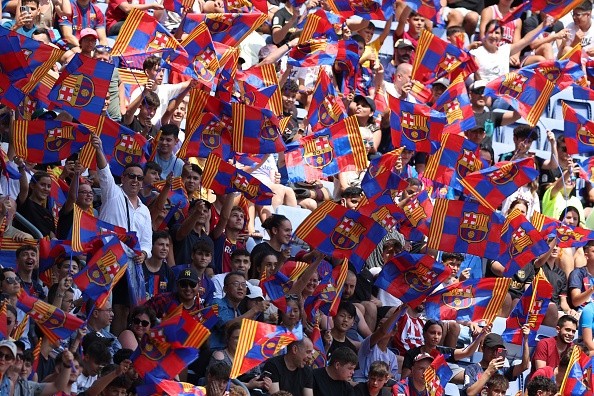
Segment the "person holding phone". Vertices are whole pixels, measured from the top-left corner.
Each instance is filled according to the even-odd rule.
[[[32,39],[33,33],[37,28],[36,25],[39,19],[39,0],[24,0],[18,10],[16,17],[16,23],[12,26],[12,30],[14,30],[18,33],[26,36]]]

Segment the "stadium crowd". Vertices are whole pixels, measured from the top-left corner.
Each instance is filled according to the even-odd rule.
[[[527,395],[581,394],[583,378],[567,375],[579,355],[594,356],[594,237],[584,236],[584,244],[562,245],[557,228],[568,226],[581,231],[594,229],[594,190],[580,165],[574,137],[529,125],[522,110],[503,98],[486,95],[493,82],[508,73],[536,65],[553,65],[581,44],[579,72],[594,55],[594,32],[591,0],[575,3],[566,17],[556,20],[537,9],[515,15],[516,1],[443,0],[434,21],[413,10],[415,1],[351,1],[353,7],[380,7],[387,16],[378,28],[359,11],[331,20],[331,35],[337,43],[356,43],[355,66],[344,52],[316,66],[295,66],[294,48],[301,48],[304,22],[320,9],[332,13],[335,1],[267,1],[197,0],[181,14],[162,1],[2,0],[2,38],[23,36],[62,50],[46,73],[55,80],[70,62],[88,57],[115,65],[102,113],[148,142],[147,159],[123,162],[116,171],[117,147],[107,145],[99,126],[89,134],[87,146],[55,162],[34,162],[17,142],[19,120],[58,121],[77,124],[77,116],[64,109],[22,102],[10,107],[10,92],[0,79],[2,158],[0,210],[3,219],[1,249],[12,256],[3,258],[0,273],[0,395],[136,395],[169,394],[316,396],[342,395],[434,395],[428,371],[451,385],[439,384],[442,394],[505,395],[518,377]],[[349,213],[359,211],[373,197],[364,182],[368,169],[342,164],[335,173],[297,178],[285,152],[233,154],[227,160],[273,194],[268,201],[260,201],[230,185],[220,190],[203,185],[208,160],[185,147],[195,91],[208,90],[201,80],[168,67],[162,47],[136,54],[134,72],[125,57],[111,50],[128,32],[126,18],[141,10],[181,41],[186,38],[185,15],[233,12],[259,13],[256,4],[266,5],[265,18],[236,44],[238,75],[229,100],[246,103],[247,82],[269,64],[274,66],[282,129],[277,130],[289,150],[327,126],[321,118],[341,114],[355,120],[367,165],[391,156],[389,173],[406,185],[383,185],[400,211],[426,193],[429,200],[472,200],[467,190],[440,183],[424,174],[436,150],[414,150],[414,142],[399,139],[405,116],[394,114],[393,101],[443,109],[449,87],[460,84],[472,126],[449,130],[469,142],[483,170],[503,161],[529,160],[538,173],[494,205],[499,215],[519,214],[529,221],[542,214],[560,222],[541,236],[546,248],[509,274],[509,263],[449,247],[448,251],[432,248],[422,227],[388,227],[363,258],[365,264],[350,263],[344,271],[342,257],[294,236],[296,228],[332,201]],[[437,292],[462,282],[492,278],[512,278],[496,310],[499,323],[512,315],[526,291],[540,279],[551,284],[550,296],[535,296],[547,302],[537,322],[556,331],[547,338],[536,336],[538,329],[526,320],[517,327],[519,354],[510,360],[507,350],[513,342],[503,338],[492,317],[442,318],[427,314],[423,300],[415,304],[375,283],[383,268],[403,257],[413,257],[412,266],[428,257],[442,264],[447,275],[431,289]],[[468,56],[476,67],[460,79],[448,72],[421,84],[411,78],[427,54],[425,32],[433,32]],[[187,314],[211,332],[186,355],[178,352],[164,324],[185,319]],[[132,244],[118,233],[103,233],[81,252],[75,251],[75,236],[93,218],[136,235]],[[247,338],[248,323],[272,324],[263,334],[280,331],[286,339]],[[124,257],[114,279],[96,257],[115,255],[114,244]],[[99,300],[89,290],[99,270],[108,282]],[[502,147],[497,140],[497,130],[512,125],[514,143]],[[317,108],[332,91],[338,98],[324,114]],[[1,72],[9,76],[10,52],[2,48]],[[246,370],[231,370],[249,358],[257,361]],[[44,250],[41,239],[69,248]],[[28,295],[46,304],[43,309],[26,304]],[[281,282],[282,296],[271,296],[275,282]],[[46,320],[61,311],[62,324]],[[546,139],[547,152],[532,149]],[[321,98],[315,94],[324,81],[327,87]],[[384,43],[390,43],[391,58],[384,56]],[[149,364],[153,348],[163,353]],[[168,350],[155,339],[167,336]],[[321,230],[320,238],[331,238],[331,230]],[[336,298],[315,304],[333,292]],[[85,149],[93,164],[82,161]],[[323,149],[313,159],[325,161]],[[444,367],[452,372],[441,378]]]

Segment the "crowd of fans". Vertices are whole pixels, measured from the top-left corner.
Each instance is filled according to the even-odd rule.
[[[533,351],[528,346],[529,327],[523,327],[524,343],[520,363],[510,365],[503,352],[507,343],[485,323],[428,320],[421,305],[412,309],[373,283],[382,266],[402,251],[432,254],[453,270],[443,286],[469,279],[504,276],[502,263],[467,254],[429,251],[423,243],[410,243],[396,229],[383,239],[360,272],[350,266],[336,315],[309,317],[304,310],[304,300],[313,294],[329,266],[339,262],[315,250],[292,250],[294,223],[276,211],[281,205],[314,210],[327,199],[354,210],[365,196],[360,183],[365,172],[343,172],[333,177],[333,186],[314,180],[288,184],[282,153],[234,163],[267,185],[275,194],[270,205],[241,204],[241,193],[217,195],[201,187],[203,158],[182,159],[175,156],[183,141],[189,92],[197,86],[193,79],[168,84],[159,56],[150,55],[143,62],[147,83],[129,92],[115,69],[104,111],[112,119],[156,142],[156,156],[145,165],[127,164],[120,178],[111,172],[100,137],[93,135],[90,140],[96,155],[96,170],[82,168],[76,152],[60,165],[34,164],[16,156],[12,145],[13,123],[19,113],[2,108],[2,138],[8,145],[8,158],[20,171],[20,180],[1,179],[0,211],[7,221],[3,236],[22,243],[37,234],[26,225],[30,222],[44,237],[67,239],[71,234],[75,205],[104,221],[137,233],[141,254],[130,253],[129,264],[142,269],[146,303],[132,307],[127,277],[121,278],[105,305],[94,307],[94,301],[85,301],[71,278],[86,266],[85,256],[62,256],[55,262],[49,283],[39,281],[39,248],[25,243],[16,251],[15,264],[0,271],[0,290],[6,303],[6,339],[0,342],[0,395],[136,395],[136,386],[143,383],[130,359],[145,333],[181,306],[190,313],[216,304],[219,318],[198,359],[173,379],[205,387],[208,395],[236,394],[313,395],[428,395],[424,372],[438,354],[444,355],[453,372],[452,382],[468,395],[503,395],[511,382],[530,369],[527,395],[554,395],[563,380],[575,338],[587,354],[594,355],[594,240],[582,248],[559,248],[553,235],[547,240],[551,250],[516,272],[499,316],[506,318],[535,276],[541,272],[553,286],[553,296],[543,324],[557,329],[557,336],[541,340]],[[522,124],[513,130],[514,149],[497,157],[493,149],[494,128],[514,124],[521,116],[502,101],[484,97],[485,84],[515,68],[560,57],[581,41],[584,59],[593,55],[592,2],[586,0],[571,12],[572,22],[553,21],[535,11],[502,25],[496,22],[512,11],[512,0],[501,0],[488,6],[477,0],[443,0],[440,15],[445,22],[444,38],[471,51],[480,68],[468,82],[468,94],[477,125],[463,134],[481,147],[481,158],[486,164],[535,156],[530,147],[539,137],[539,130]],[[389,112],[377,113],[378,97],[390,95],[416,104],[411,73],[421,31],[434,29],[433,23],[397,0],[394,16],[374,39],[374,23],[355,16],[335,28],[341,39],[351,38],[359,44],[359,71],[355,83],[342,97],[349,115],[355,115],[370,160],[392,150]],[[69,49],[51,73],[57,74],[76,53],[114,63],[108,38],[116,38],[131,9],[147,11],[175,34],[183,17],[157,2],[109,0],[106,10],[90,0],[2,0],[2,26],[34,39]],[[308,109],[319,73],[326,73],[340,93],[334,66],[303,68],[286,66],[287,52],[299,42],[300,24],[309,12],[327,7],[326,0],[309,0],[299,8],[283,0],[268,0],[268,20],[240,44],[239,66],[245,70],[260,63],[275,63],[282,89],[283,114],[291,118],[282,138],[289,144],[312,132],[306,118],[298,117],[299,109]],[[540,176],[505,200],[500,210],[505,215],[515,208],[529,218],[537,211],[573,226],[594,228],[592,184],[574,177],[578,166],[567,152],[565,138],[547,131],[551,157],[534,159]],[[281,355],[271,358],[227,384],[236,352],[243,318],[304,330],[304,339],[289,344]],[[13,339],[14,330],[26,317],[15,305],[22,291],[84,318],[85,326],[57,345],[50,344],[31,320],[19,339]],[[423,176],[428,155],[403,149],[394,171],[409,184],[394,200],[403,204],[421,190],[432,190],[432,198],[451,197],[452,191],[435,186]],[[287,260],[310,263],[285,296],[287,310],[278,310],[264,294],[259,282],[277,272]],[[174,176],[182,178],[190,209],[176,213],[163,228],[163,220],[172,207],[166,193]],[[67,199],[57,214],[47,205],[54,175],[71,187]],[[312,368],[314,348],[311,338],[319,326],[329,362],[325,367]],[[196,0],[191,13],[225,12],[225,2]],[[33,116],[43,119],[73,120],[66,112],[38,109]],[[451,85],[446,77],[432,83],[430,105]],[[393,35],[393,58],[379,56],[387,36]],[[152,186],[158,180],[165,180],[164,194]],[[483,354],[479,362],[467,363],[479,349]],[[265,234],[256,225],[259,218]]]

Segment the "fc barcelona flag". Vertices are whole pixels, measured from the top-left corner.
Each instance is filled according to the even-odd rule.
[[[268,359],[279,354],[283,348],[290,344],[291,342],[303,339],[303,331],[301,324],[291,331],[284,327],[263,323],[248,319],[242,319],[242,321],[236,354],[237,358],[233,360],[231,371],[230,378],[236,378]]]
[[[431,218],[433,211],[433,205],[426,190],[423,190],[413,196],[406,202],[402,208],[407,219],[401,226],[400,231],[408,238],[412,240],[420,240],[415,238],[410,238],[417,232],[420,232],[427,236],[429,235],[429,221]]]
[[[532,11],[539,11],[543,14],[550,16],[555,20],[559,19],[568,13],[579,5],[584,2],[579,0],[561,1],[541,0],[532,0]]]
[[[50,92],[48,98],[54,105],[65,110],[76,119],[80,122],[93,125],[97,123],[105,105],[105,101],[111,81],[114,67],[113,64],[84,56],[77,53],[62,71],[52,90]]]
[[[504,341],[518,345],[522,345],[523,341],[522,327],[527,324],[531,330],[528,337],[528,343],[529,347],[535,347],[537,331],[545,317],[552,296],[553,288],[544,275],[542,270],[534,278],[533,282],[529,286],[524,293],[508,318],[506,322],[506,329],[502,335]]]
[[[482,279],[472,279],[462,282],[458,282],[448,286],[429,296],[425,301],[425,311],[428,318],[438,320],[466,320],[473,321],[484,320],[488,323],[492,323],[500,310],[511,282],[511,278],[486,278]]]
[[[261,65],[253,66],[246,70],[242,71],[238,70],[236,75],[237,79],[242,81],[258,89],[263,89],[269,87],[278,87],[279,83],[274,64],[267,64],[265,65]],[[283,112],[282,103],[282,94],[279,89],[275,89],[269,97],[269,101],[268,105],[270,110],[277,116],[282,116]],[[247,91],[244,96],[248,95]]]
[[[340,60],[339,63],[350,68],[357,65],[359,60],[357,43],[352,40],[331,41],[326,39],[312,39],[307,42],[296,46],[289,53],[288,64],[297,67],[311,67],[323,65],[333,65],[335,61]]]
[[[555,87],[554,83],[540,73],[528,73],[512,72],[501,76],[487,84],[484,95],[495,99],[500,98],[504,100],[516,110],[531,126],[535,126],[547,105]]]
[[[125,228],[113,225],[97,218],[85,211],[83,211],[75,204],[74,213],[74,218],[77,222],[73,223],[72,234],[72,249],[76,252],[82,252],[87,248],[87,244],[95,240],[102,235],[114,235],[125,236],[127,232]]]
[[[14,128],[13,143],[16,155],[26,159],[28,161],[40,164],[58,162],[68,157],[73,153],[78,151],[88,142],[90,133],[89,129],[82,125],[64,121],[42,120],[25,121],[17,119],[14,123]]]
[[[594,181],[594,157],[589,157],[580,162],[580,177],[588,181]]]
[[[235,191],[242,192],[247,199],[255,203],[262,205],[270,205],[273,193],[267,186],[251,175],[235,167],[214,154],[210,154],[204,166],[201,183],[204,189],[211,189],[217,194],[226,194]]]
[[[215,115],[208,112],[202,112],[197,120],[198,128],[191,130],[187,130],[185,139],[177,155],[179,158],[186,159],[190,157],[195,157],[206,158],[211,152],[226,160],[231,158],[231,137],[228,127]]]
[[[541,234],[518,210],[514,209],[507,217],[504,226],[501,238],[503,251],[498,261],[505,267],[504,276],[512,276],[520,269],[537,257],[541,256],[549,250],[549,246]]]
[[[250,34],[262,25],[267,18],[267,14],[259,12],[254,12],[250,13],[219,13],[197,14],[189,13],[185,15],[182,24],[184,33],[191,33],[201,22],[205,22],[212,37],[212,40],[229,46],[236,47]]]
[[[476,144],[470,141],[463,136],[450,134],[443,134],[441,142],[441,146],[435,154],[429,157],[425,171],[424,177],[445,186],[449,186],[458,191],[464,190],[458,181],[471,173],[480,170],[482,166],[480,159],[479,148]]]
[[[191,313],[184,309],[182,309],[176,312],[178,313],[165,319],[156,327],[149,329],[150,338],[156,343],[161,344],[165,343],[174,348],[185,347],[200,348],[210,335],[210,331],[197,320]]]
[[[259,108],[241,103],[231,103],[232,117],[232,149],[237,152],[258,154],[284,152],[286,148],[279,129],[278,119],[271,110]]]
[[[25,57],[25,53],[21,50],[21,46],[18,38],[9,30],[1,26],[0,35],[0,69],[3,73],[2,76],[12,83],[25,78],[32,73],[32,72]]]
[[[322,8],[318,8],[315,12],[310,13],[305,17],[304,21],[297,26],[302,32],[299,38],[299,44],[306,42],[313,38],[326,38],[332,40],[337,41],[339,38],[335,30],[335,26],[341,26],[344,22],[345,18],[335,14]]]
[[[162,380],[158,381],[156,385],[161,391],[170,396],[205,396],[207,395],[205,387],[200,387],[190,383],[173,381],[171,380]]]
[[[432,20],[436,20],[434,18],[441,8],[440,0],[431,0],[427,1],[423,0],[404,0],[405,4],[420,15],[426,18]]]
[[[368,257],[387,233],[383,227],[372,219],[357,212],[338,205],[331,201],[325,201],[301,223],[295,232],[295,236],[323,253],[335,257],[349,259],[354,266],[360,271]]]
[[[428,395],[435,396],[446,396],[445,389],[446,384],[451,380],[453,373],[445,359],[444,354],[438,354],[438,356],[434,359],[429,367],[425,371],[423,375],[428,393]]]
[[[271,302],[281,310],[286,309],[285,295],[290,291],[294,281],[300,277],[309,265],[308,263],[296,261],[287,261],[280,267],[276,273],[271,274],[267,274],[261,284],[264,294],[268,296]]]
[[[557,234],[558,246],[561,248],[572,247],[576,247],[574,248],[585,246],[589,240],[594,240],[594,231],[575,226],[571,226],[566,224],[560,223],[556,230]]]
[[[119,281],[126,271],[128,258],[123,249],[119,240],[114,236],[109,242],[94,252],[91,258],[83,270],[79,272],[73,277],[73,281],[82,292],[85,297],[96,301],[96,306],[101,307],[117,282]]]
[[[408,187],[408,182],[397,175],[394,171],[397,162],[399,161],[403,148],[398,148],[379,157],[372,159],[368,168],[361,182],[361,187],[364,191],[368,199],[372,199],[375,196],[379,195],[388,189],[392,193],[402,191]]]
[[[389,0],[328,0],[327,4],[333,12],[347,18],[356,15],[364,19],[377,20],[386,20],[391,19],[394,13],[394,2]]]
[[[591,378],[587,378],[586,373],[587,368],[591,368],[592,363],[590,358],[582,351],[580,346],[576,345],[572,347],[572,348],[567,370],[561,384],[559,393],[564,396],[592,396],[592,390],[586,385]]]
[[[389,94],[388,99],[390,110],[390,123],[392,142],[395,147],[404,146],[406,149],[426,153],[433,153],[438,149],[443,130],[446,124],[446,118],[443,114],[436,111],[425,105],[419,104],[414,104],[394,97]]]
[[[481,204],[495,211],[504,200],[511,195],[521,187],[533,181],[538,177],[539,171],[535,169],[534,160],[532,157],[512,161],[505,161],[499,162],[493,166],[476,172],[470,173],[460,180],[466,191],[473,195]]]
[[[438,111],[445,114],[447,124],[444,128],[443,133],[450,133],[459,134],[476,126],[474,114],[463,79],[458,77],[436,101],[433,108]]]
[[[316,132],[322,129],[327,128],[347,117],[346,110],[341,98],[338,95],[326,72],[321,68],[319,73],[317,82],[313,92],[307,118],[313,132]]]
[[[308,318],[313,321],[315,318],[315,312],[321,311],[328,316],[336,316],[341,299],[344,284],[347,276],[349,263],[348,259],[343,259],[342,263],[334,267],[327,281],[321,280],[321,282],[316,288],[312,295],[307,298],[304,303],[304,308]]]
[[[581,153],[590,153],[594,151],[594,122],[587,119],[578,113],[564,102],[562,102],[562,106],[564,123],[564,133],[567,150],[568,155],[575,155]]]
[[[449,266],[444,266],[442,262],[437,262],[429,255],[410,254],[406,252],[403,252],[385,264],[375,282],[376,286],[386,291],[406,304],[413,308],[417,306],[423,302],[427,295],[431,294],[441,283],[450,277],[452,271]]]
[[[16,262],[15,258],[17,249],[24,245],[29,245],[34,246],[37,244],[36,240],[31,239],[27,239],[22,242],[18,242],[13,239],[8,237],[2,236],[0,239],[0,265],[5,268],[12,268],[16,269]]]
[[[265,14],[269,13],[268,12],[268,5],[266,0],[224,0],[224,6],[225,12],[229,12],[248,13],[259,11]]]
[[[362,205],[361,204],[356,208],[360,213],[373,219],[384,228],[388,232],[393,231],[401,223],[406,219],[404,212],[397,203],[396,204],[390,194],[383,194],[372,197],[366,201],[368,202],[361,201]]]
[[[160,343],[150,338],[149,334],[145,334],[139,343],[139,345],[131,357],[134,367],[139,374],[148,383],[154,382],[158,383],[162,380],[173,378],[177,375],[190,364],[198,358],[199,353],[198,349],[186,347],[174,348],[169,343]]]
[[[501,250],[501,236],[505,217],[475,202],[437,199],[434,206],[429,232],[428,243],[428,248],[455,253],[466,253],[495,260],[499,258]]]
[[[22,103],[25,98],[25,94],[13,86],[7,76],[3,74],[0,74],[0,103],[4,105],[9,107],[14,110],[17,110],[18,106]]]
[[[187,12],[191,12],[194,4],[196,0],[164,0],[163,5],[166,10],[172,11],[177,13],[181,15],[185,14]]]
[[[564,59],[558,60],[549,60],[532,64],[520,69],[525,71],[533,70],[540,73],[552,82],[555,86],[553,92],[555,94],[569,87],[578,81],[585,78],[585,75],[581,66],[581,50],[576,53],[576,58],[572,57],[565,58],[569,53],[564,56]],[[581,43],[577,45],[581,47]]]
[[[85,323],[74,315],[65,312],[52,305],[45,302],[35,297],[29,295],[22,289],[18,295],[17,308],[28,314],[31,319],[34,320],[39,327],[50,342],[54,346],[58,344],[60,340],[68,339],[72,333],[81,327]]]
[[[185,53],[185,51],[172,34],[153,17],[138,9],[133,8],[128,14],[113,46],[112,53],[119,55],[128,55],[155,52],[161,52],[165,49],[173,49]]]

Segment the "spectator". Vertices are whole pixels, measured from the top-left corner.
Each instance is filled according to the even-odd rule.
[[[426,388],[426,381],[424,375],[426,370],[434,359],[434,357],[427,353],[423,352],[415,356],[410,371],[410,376],[408,376],[402,380],[397,384],[393,386],[393,394],[403,394],[408,396],[415,395],[429,396],[429,392]]]
[[[136,99],[131,101],[126,112],[122,118],[122,124],[132,130],[141,134],[148,139],[156,136],[157,131],[157,127],[153,125],[151,120],[156,113],[159,107],[161,102],[156,93],[151,91],[150,88],[154,84],[150,79],[146,86],[147,88],[142,95],[137,96]],[[138,109],[138,115],[135,114]]]
[[[366,382],[361,382],[354,386],[355,395],[360,396],[385,396],[389,395],[389,388],[384,388],[384,387],[391,377],[390,370],[387,362],[379,360],[372,363],[369,368],[368,378]]]
[[[30,245],[23,245],[16,250],[16,271],[22,287],[29,295],[45,300],[46,294],[38,278],[37,271],[39,268],[39,261],[37,248]]]
[[[291,223],[288,218],[283,215],[273,214],[262,223],[262,227],[266,230],[270,239],[255,246],[250,253],[250,261],[255,262],[262,254],[274,253],[283,258],[283,261],[287,260],[291,256],[290,247],[293,229]]]
[[[557,391],[557,386],[552,379],[541,376],[537,376],[531,378],[526,387],[528,396],[553,396]]]
[[[69,0],[71,5],[72,11],[71,15],[66,15],[60,19],[59,24],[63,39],[71,48],[75,48],[79,46],[79,41],[82,37],[82,31],[88,28],[95,31],[101,45],[107,45],[107,39],[105,25],[105,17],[100,8],[89,0]]]
[[[197,288],[199,277],[195,269],[191,267],[186,267],[178,275],[176,281],[176,287],[174,292],[162,293],[158,294],[146,302],[145,305],[153,310],[159,319],[169,316],[181,305],[183,309],[191,313],[197,311],[202,308],[199,302],[195,299],[199,294]]]
[[[348,396],[354,396],[354,392],[353,388],[348,381],[351,379],[358,361],[356,353],[347,347],[341,347],[336,350],[330,360],[327,367],[320,368],[313,370],[313,394],[317,396],[329,396],[337,394]]]
[[[534,371],[546,366],[554,368],[558,367],[562,356],[567,354],[571,347],[577,330],[578,322],[575,318],[569,315],[565,315],[558,319],[556,328],[557,334],[555,337],[545,338],[539,341],[536,347],[532,358],[533,362],[532,369]]]
[[[200,240],[205,248],[201,248],[201,252],[208,253],[210,250],[211,260],[214,249],[214,243],[208,235],[208,232],[211,204],[207,201],[200,199],[190,202],[188,216],[179,224],[173,225],[170,231],[173,241],[173,245],[176,264],[186,264],[192,261],[192,255],[196,250],[196,245]],[[212,245],[212,251],[207,247]]]
[[[43,236],[55,237],[55,221],[54,216],[47,203],[52,187],[52,181],[50,175],[46,172],[39,171],[32,175],[30,181],[25,167],[24,162],[21,158],[15,157],[14,162],[19,167],[20,175],[20,189],[17,199],[17,211],[27,220],[40,231]],[[24,226],[18,222],[14,225],[22,230]]]
[[[174,147],[177,145],[178,141],[179,128],[172,124],[168,124],[162,126],[159,132],[159,140],[157,143],[156,155],[155,156],[154,161],[161,166],[162,170],[160,175],[161,179],[166,179],[171,173],[175,177],[180,177],[182,173],[184,162],[173,154]]]
[[[244,249],[236,249],[231,255],[231,272],[238,272],[243,274],[246,279],[248,279],[248,273],[251,265],[250,260],[250,256],[248,251]],[[213,296],[215,298],[223,298],[224,296],[223,287],[224,289],[224,280],[227,274],[227,273],[220,274],[214,275],[211,279],[214,285],[215,289]],[[247,282],[247,289],[246,293],[250,295],[250,292],[254,286]]]
[[[151,308],[144,306],[138,306],[131,311],[128,329],[124,330],[120,335],[118,339],[123,349],[136,350],[140,341],[144,335],[148,333],[151,327],[153,327],[156,323],[156,314]]]
[[[151,257],[145,260],[142,265],[142,269],[144,276],[146,292],[146,298],[149,299],[160,293],[172,292],[175,279],[173,272],[167,262],[170,251],[170,239],[168,233],[164,231],[158,231],[153,234],[153,246],[151,252]]]
[[[309,365],[313,352],[313,344],[309,338],[305,337],[300,341],[295,341],[288,345],[286,354],[277,356],[267,360],[263,367],[262,371],[270,373],[271,384],[267,391],[271,394],[280,390],[289,392],[295,396],[313,396],[313,375],[312,370]]]
[[[165,10],[162,4],[156,3],[137,4],[124,0],[110,0],[108,3],[108,8],[106,14],[106,27],[108,36],[117,36],[127,16],[132,9],[137,9],[142,11],[155,10],[155,17],[159,20],[159,11]]]
[[[592,10],[592,2],[588,0],[585,0],[573,10],[572,15],[573,21],[569,23],[566,27],[569,32],[568,37],[562,41],[561,48],[566,52],[579,43],[586,54],[590,58],[594,56],[594,30],[591,16]]]

